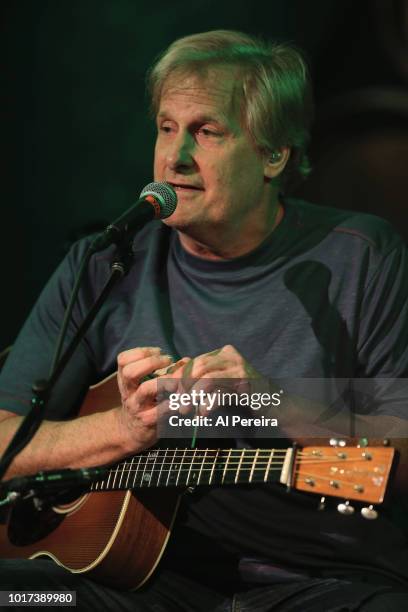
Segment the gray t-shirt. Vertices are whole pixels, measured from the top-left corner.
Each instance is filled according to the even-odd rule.
[[[73,358],[51,397],[47,410],[48,418],[60,419],[74,416],[89,385],[115,371],[118,352],[138,346],[159,346],[176,357],[187,355],[194,356],[232,343],[259,372],[270,378],[408,377],[408,261],[406,247],[386,222],[375,217],[311,205],[302,201],[286,200],[283,222],[254,252],[233,260],[218,262],[196,258],[183,250],[176,234],[158,221],[148,225],[136,236],[134,264],[128,275],[117,285]],[[316,498],[300,493],[287,494],[277,485],[200,490],[184,501],[176,532],[198,535],[199,541],[216,542],[231,556],[261,557],[293,569],[350,571],[362,567],[408,578],[407,538],[395,518],[395,505],[386,507],[377,521],[366,521],[359,516],[343,517],[333,507],[318,513]],[[20,335],[0,377],[0,406],[20,414],[28,412],[33,381],[47,376],[55,341],[76,272],[89,240],[77,242],[43,291]],[[106,282],[113,249],[93,256],[69,327],[72,335]],[[200,558],[200,551],[189,548],[178,556]],[[395,414],[406,419],[405,406],[400,403]]]

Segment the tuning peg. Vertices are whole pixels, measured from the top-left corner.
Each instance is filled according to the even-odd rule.
[[[325,510],[325,496],[322,496],[319,503],[318,508],[319,511],[321,511]]]
[[[378,515],[378,512],[374,509],[373,505],[369,505],[368,507],[363,507],[361,510],[361,514],[365,519],[372,520],[377,519]]]
[[[369,443],[368,439],[365,437],[361,438],[360,438],[357,445],[358,448],[367,447]]]
[[[338,503],[337,508],[338,512],[344,515],[352,515],[355,511],[354,507],[350,505],[349,501],[348,500],[343,503]]]
[[[331,438],[329,442],[330,446],[335,447],[339,447],[337,446],[344,447],[346,446],[346,441],[342,439]]]

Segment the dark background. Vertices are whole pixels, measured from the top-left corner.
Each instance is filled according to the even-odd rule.
[[[406,216],[408,176],[408,5],[406,0],[271,0],[264,2],[237,0],[183,0],[143,2],[135,0],[3,0],[1,7],[1,197],[1,310],[0,349],[11,343],[45,281],[61,259],[71,241],[82,232],[113,219],[128,206],[151,179],[154,130],[148,116],[144,85],[145,72],[158,53],[176,38],[190,33],[221,28],[237,29],[269,38],[293,42],[305,50],[311,66],[318,112],[310,148],[314,174],[294,192],[321,204],[375,213],[389,219],[408,238]]]

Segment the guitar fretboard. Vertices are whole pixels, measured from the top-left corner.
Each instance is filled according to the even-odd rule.
[[[204,485],[243,484],[282,481],[282,468],[287,467],[291,457],[292,449],[277,450],[271,449],[185,449],[154,449],[126,459],[110,469],[105,479],[92,483],[91,490],[124,490],[145,487],[180,487]]]

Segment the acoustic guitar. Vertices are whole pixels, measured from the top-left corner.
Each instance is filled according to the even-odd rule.
[[[380,446],[350,447],[317,445],[286,449],[186,448],[154,448],[124,460],[108,468],[103,479],[92,482],[87,489],[65,491],[42,498],[35,497],[16,503],[12,508],[7,524],[0,526],[0,555],[4,558],[32,558],[46,556],[74,573],[85,574],[93,579],[118,588],[133,589],[140,587],[154,571],[165,549],[176,514],[181,495],[189,488],[201,486],[232,486],[240,484],[279,483],[283,486],[323,496],[331,496],[365,503],[366,519],[376,516],[372,505],[383,502],[394,455],[394,448]],[[110,409],[121,403],[115,376],[111,377],[89,389],[79,415]],[[353,513],[353,507],[345,500],[338,509],[346,514]]]

